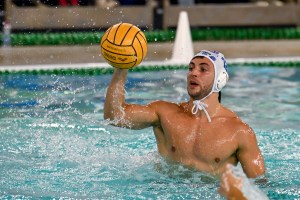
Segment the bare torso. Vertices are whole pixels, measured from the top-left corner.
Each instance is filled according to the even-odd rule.
[[[236,123],[242,123],[233,112],[230,111],[221,106],[215,116],[212,116],[212,121],[210,124],[205,115],[199,116],[198,117],[186,111],[187,102],[180,105],[166,102],[157,102],[158,112],[160,123],[156,126],[154,126],[154,131],[157,141],[158,150],[160,154],[168,160],[181,163],[186,166],[200,170],[217,176],[221,174],[225,169],[226,164],[230,163],[235,165],[238,161],[236,156],[236,152],[238,148],[238,144],[237,137],[238,131],[234,129]]]
[[[263,174],[265,171],[264,161],[257,143],[256,137],[254,131],[246,124],[239,119],[236,114],[222,106],[218,100],[218,93],[214,92],[205,98],[203,102],[208,106],[206,110],[200,109],[194,116],[193,106],[194,100],[201,99],[200,96],[211,88],[214,70],[212,63],[208,64],[204,59],[199,58],[190,68],[187,76],[188,84],[188,92],[190,96],[190,105],[187,103],[178,104],[161,101],[153,102],[147,105],[128,104],[125,102],[124,89],[128,70],[115,69],[109,88],[108,86],[104,109],[104,118],[112,121],[114,125],[127,128],[136,129],[141,129],[149,127],[153,127],[156,138],[159,153],[168,160],[185,165],[185,166],[219,176],[225,169],[226,164],[236,164],[240,162],[243,169],[248,177],[256,177]],[[209,113],[211,119],[211,123],[208,122],[205,113]]]

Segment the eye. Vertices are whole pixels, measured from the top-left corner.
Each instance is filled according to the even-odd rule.
[[[209,70],[205,67],[200,67],[200,71],[203,72],[207,72]]]

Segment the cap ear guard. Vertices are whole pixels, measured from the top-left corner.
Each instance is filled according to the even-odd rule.
[[[219,92],[226,84],[229,79],[229,76],[227,72],[227,63],[225,58],[223,54],[217,51],[207,51],[210,52],[213,56],[214,54],[215,59],[213,63],[214,63],[215,71],[215,79],[213,88],[213,92]]]
[[[222,71],[224,72],[220,73],[216,81],[217,81],[216,84],[216,88],[214,88],[218,91],[220,91],[226,84],[229,78],[229,77],[226,71]]]

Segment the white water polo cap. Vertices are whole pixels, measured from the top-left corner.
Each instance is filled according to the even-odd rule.
[[[227,72],[227,64],[225,58],[223,54],[217,51],[213,51],[203,50],[198,53],[191,59],[193,59],[197,57],[203,57],[207,58],[213,63],[215,72],[214,83],[211,92],[206,96],[200,100],[197,100],[193,101],[194,107],[193,105],[192,112],[193,114],[197,114],[198,110],[203,110],[209,122],[211,122],[211,119],[208,112],[207,113],[206,108],[209,106],[203,102],[204,100],[214,92],[219,92],[226,84],[229,78],[229,76]]]
[[[229,78],[229,76],[227,70],[227,63],[223,54],[217,51],[202,50],[193,57],[193,59],[200,56],[208,58],[213,64],[214,66],[215,73],[214,84],[212,90],[212,92],[219,92],[226,84]]]

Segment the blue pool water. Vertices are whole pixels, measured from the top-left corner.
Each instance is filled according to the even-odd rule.
[[[195,171],[188,170],[181,166],[169,166],[157,153],[155,138],[151,128],[136,131],[109,126],[103,119],[103,105],[106,91],[111,75],[85,76],[0,75],[0,92],[0,199],[50,199],[55,198],[72,199],[222,199],[217,190],[219,183],[216,179]],[[230,67],[230,83],[223,89],[222,98],[223,104],[238,113],[243,120],[251,125],[257,135],[258,141],[266,162],[268,182],[258,186],[272,199],[300,199],[300,94],[300,68],[280,68]],[[143,104],[159,99],[177,102],[186,101],[188,97],[186,91],[185,70],[130,73],[126,87],[128,102]]]

